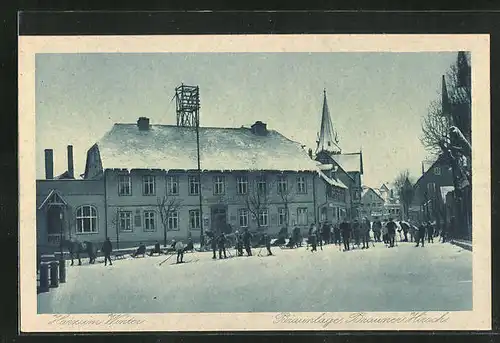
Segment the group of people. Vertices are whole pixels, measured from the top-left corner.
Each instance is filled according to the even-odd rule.
[[[383,242],[387,247],[391,248],[395,246],[397,231],[400,235],[400,242],[416,242],[416,247],[423,246],[427,237],[427,243],[433,243],[435,237],[440,236],[443,243],[447,240],[446,230],[444,227],[439,233],[431,222],[426,221],[415,223],[408,221],[395,221],[391,218],[383,223],[377,218],[372,224],[369,219],[363,218],[360,222],[357,218],[350,222],[344,219],[340,224],[335,226],[325,223],[318,225],[312,223],[308,231],[306,250],[311,246],[311,252],[317,251],[318,245],[323,251],[323,245],[332,243],[344,247],[344,251],[348,251],[362,244],[361,249],[369,249],[370,243]],[[213,252],[213,259],[217,259],[217,250],[219,259],[227,259],[228,237],[224,232],[215,233],[207,232],[208,242]],[[246,227],[243,232],[235,231],[234,236],[237,256],[243,256],[245,251],[248,256],[252,256],[252,243],[253,235]],[[184,252],[194,250],[193,240],[189,237],[186,245],[181,241],[173,240],[167,251],[177,252],[177,263],[183,263]],[[285,244],[285,237],[281,232],[274,245],[284,245],[293,248],[302,246],[302,237],[300,228],[296,227],[288,237],[288,243]],[[112,265],[111,254],[113,250],[111,240],[107,237],[102,247],[105,265]],[[271,247],[271,236],[264,232],[258,246],[266,247],[268,257],[272,255]],[[141,242],[132,256],[146,255],[146,246]],[[162,253],[160,243],[156,242],[155,246],[150,251],[149,256]],[[371,240],[370,229],[373,233],[373,241]]]
[[[226,248],[228,241],[227,235],[223,232],[216,233],[208,232],[207,235],[209,239],[209,243],[212,249],[213,253],[213,259],[217,259],[217,249],[218,251],[219,259],[227,258],[227,252]],[[245,251],[248,256],[252,256],[252,244],[253,234],[246,227],[243,232],[235,231],[234,235],[235,241],[235,247],[237,252],[237,256],[243,256]],[[261,245],[265,246],[267,250],[267,255],[269,256],[273,255],[271,249],[271,240],[270,236],[266,233],[264,233],[261,240]]]

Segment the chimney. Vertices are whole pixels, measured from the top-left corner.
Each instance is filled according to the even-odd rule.
[[[138,125],[139,130],[144,131],[145,131],[149,130],[150,126],[149,122],[149,118],[145,117],[140,117],[137,122],[137,127]]]
[[[51,149],[45,149],[45,178],[48,179],[53,179],[54,175],[53,174],[53,150]]]
[[[67,156],[68,162],[67,160],[68,166],[68,174],[69,178],[74,179],[74,173],[73,154],[73,147],[72,145],[68,145],[67,148]]]
[[[251,127],[252,133],[258,135],[263,136],[267,135],[268,131],[267,130],[267,125],[264,123],[260,121],[256,121]]]

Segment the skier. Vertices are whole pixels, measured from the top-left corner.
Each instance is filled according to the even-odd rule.
[[[349,251],[350,249],[350,241],[349,243],[350,237],[350,224],[344,219],[340,225],[340,229],[344,246],[344,251]]]
[[[184,247],[184,245],[182,241],[177,241],[175,244],[175,249],[177,252],[177,263],[183,263]]]
[[[247,256],[252,256],[251,246],[251,242],[252,234],[247,230],[249,229],[245,229],[243,236],[243,242],[245,247],[246,253],[247,251]]]
[[[112,265],[112,261],[111,260],[110,255],[112,251],[112,244],[108,236],[106,239],[104,243],[103,242],[102,250],[104,254],[105,258],[105,266],[107,265],[107,261],[109,261],[109,264]]]
[[[226,238],[224,232],[221,232],[221,233],[218,238],[219,255],[219,259],[222,259],[222,252],[224,256],[224,258],[227,258],[226,253],[225,245],[226,241]]]
[[[361,232],[362,236],[362,242],[363,246],[362,249],[367,249],[369,248],[370,234],[370,223],[369,219],[365,217],[363,222],[362,224],[362,228]]]
[[[389,220],[386,226],[388,230],[389,246],[390,247],[394,247],[395,240],[396,230],[397,227],[392,218],[389,218]]]

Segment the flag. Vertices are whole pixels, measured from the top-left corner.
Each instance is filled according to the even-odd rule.
[[[447,90],[445,77],[443,74],[442,79],[442,115],[445,116],[449,116],[451,113],[451,106],[448,95],[448,91]]]
[[[457,78],[459,87],[470,87],[471,70],[468,62],[466,54],[464,51],[460,51],[459,53],[458,51],[457,61],[457,65],[458,73]]]

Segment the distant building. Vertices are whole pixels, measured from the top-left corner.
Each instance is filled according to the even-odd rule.
[[[228,128],[199,127],[201,169],[198,173],[197,160],[196,128],[167,125],[151,125],[148,118],[140,117],[136,124],[115,124],[107,134],[88,150],[85,169],[81,179],[74,179],[72,148],[68,147],[68,171],[60,177],[53,177],[53,151],[46,150],[46,180],[37,180],[37,236],[39,247],[49,249],[57,247],[61,237],[68,239],[76,236],[81,241],[103,242],[106,236],[121,247],[164,240],[167,231],[167,240],[191,237],[195,240],[199,239],[202,225],[204,231],[224,230],[228,232],[248,228],[252,231],[264,231],[275,235],[282,227],[299,226],[305,233],[310,224],[325,220],[339,220],[346,212],[350,200],[348,187],[335,175],[323,172],[324,166],[311,159],[298,142],[290,140],[274,130],[268,130],[266,124],[257,121],[252,127]]]
[[[401,219],[401,208],[400,201],[397,195],[395,195],[393,190],[388,188],[387,184],[383,184],[380,188],[363,187],[362,200],[362,208],[361,212],[363,216],[373,220],[377,219],[386,220],[390,218],[397,219]]]
[[[325,90],[324,94],[322,116],[320,130],[318,137],[316,150],[314,158],[324,165],[331,165],[331,169],[324,172],[329,176],[340,181],[347,186],[349,194],[349,205],[347,211],[347,216],[351,219],[360,218],[362,186],[363,164],[362,152],[348,153],[342,153],[340,146],[338,144],[338,135],[334,129],[328,107]],[[312,150],[310,153],[312,158]]]
[[[418,179],[414,185],[414,194],[412,204],[410,208],[410,218],[421,221],[435,221],[438,226],[444,225],[446,218],[444,203],[448,192],[453,190],[453,177],[452,172],[448,164],[445,160],[443,156],[441,156],[429,166],[427,170],[423,170],[422,176]]]

